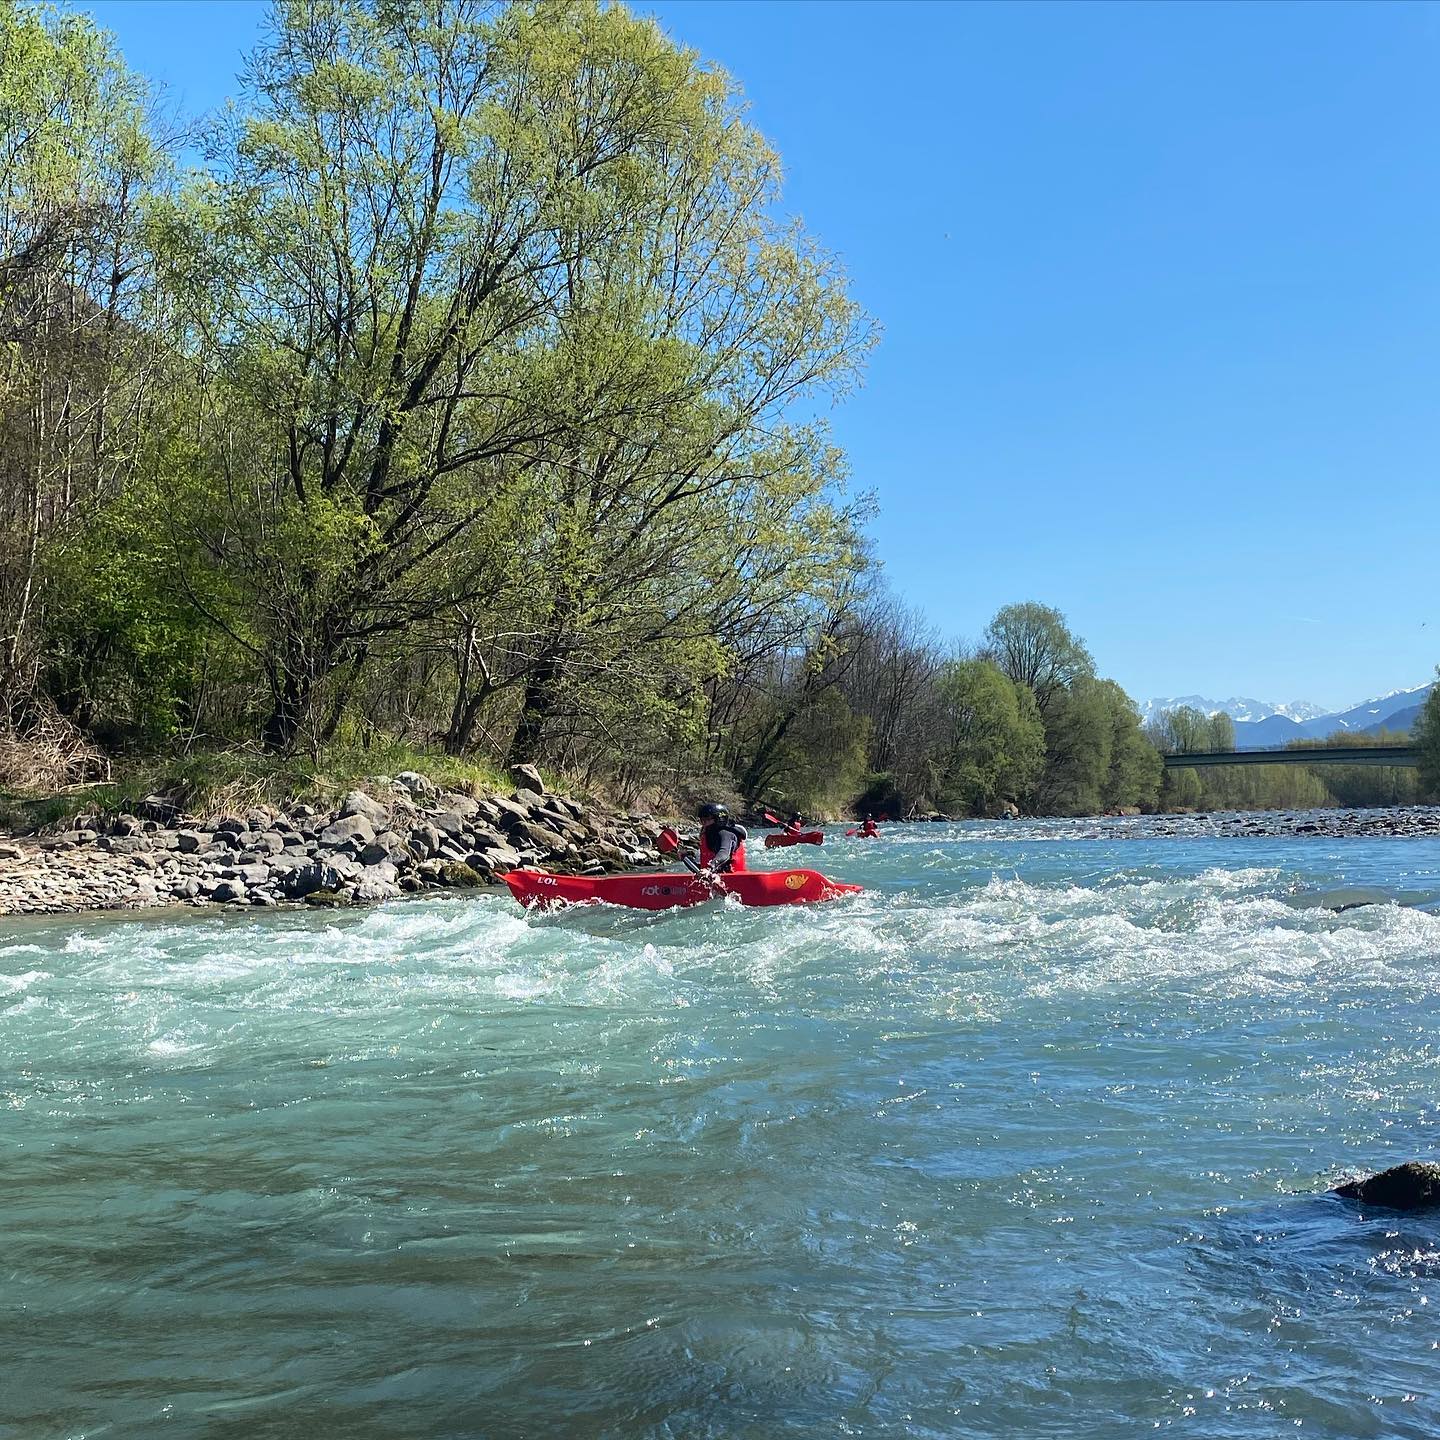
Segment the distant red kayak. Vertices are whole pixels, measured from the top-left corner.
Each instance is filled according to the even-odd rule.
[[[565,876],[526,870],[511,872],[502,877],[516,899],[526,908],[557,903],[606,903],[648,910],[658,910],[697,905],[724,894],[734,895],[742,904],[754,906],[785,905],[826,901],[862,891],[862,886],[832,881],[815,870],[751,871],[726,875],[715,889],[686,873],[640,874],[597,877]]]
[[[765,848],[776,848],[792,846],[798,844],[809,844],[818,845],[823,844],[824,837],[821,831],[810,831],[806,832],[782,832],[764,835]]]

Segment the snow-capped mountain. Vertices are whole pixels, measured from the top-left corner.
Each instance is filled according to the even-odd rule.
[[[1297,739],[1322,739],[1342,731],[1373,732],[1382,730],[1408,731],[1433,687],[1433,682],[1414,688],[1396,690],[1338,712],[1330,712],[1305,700],[1276,705],[1238,696],[1222,702],[1195,695],[1152,699],[1140,707],[1145,721],[1164,711],[1186,705],[1210,715],[1223,710],[1235,720],[1237,749],[1278,747]]]
[[[1208,715],[1223,711],[1238,723],[1254,723],[1275,715],[1300,723],[1319,717],[1327,713],[1324,707],[1308,701],[1266,702],[1244,697],[1235,697],[1219,701],[1196,695],[1178,697],[1156,698],[1144,702],[1141,707],[1142,720],[1147,721],[1161,712],[1186,706],[1199,710]]]
[[[1298,723],[1285,716],[1272,715],[1251,723],[1236,723],[1236,743],[1238,748],[1254,748],[1282,745],[1293,739],[1322,739],[1343,731],[1374,732],[1382,730],[1409,731],[1434,682],[1414,688],[1394,691],[1385,696],[1365,701],[1346,710],[1312,717]]]

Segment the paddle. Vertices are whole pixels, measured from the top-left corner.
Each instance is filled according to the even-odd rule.
[[[789,833],[796,834],[801,833],[799,824],[792,822],[783,821],[767,809],[762,809],[762,814],[768,823],[781,827]]]
[[[695,877],[715,888],[724,891],[725,887],[718,877],[705,875],[703,869],[682,846],[677,832],[671,827],[667,826],[662,829],[657,839],[657,849],[664,855],[677,855]]]

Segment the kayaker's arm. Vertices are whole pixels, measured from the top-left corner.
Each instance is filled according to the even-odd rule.
[[[729,872],[734,866],[736,855],[745,837],[745,831],[737,825],[716,827],[714,838],[714,852],[708,868],[714,873],[721,874]]]

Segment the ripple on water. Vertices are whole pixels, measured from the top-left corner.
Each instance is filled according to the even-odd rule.
[[[1439,915],[1393,904],[1334,914],[1285,903],[1298,890],[1363,883],[1433,894],[1440,843],[1112,841],[1063,828],[998,841],[992,828],[920,827],[826,847],[823,868],[870,887],[846,903],[773,913],[720,905],[656,916],[600,907],[529,918],[501,897],[424,900],[350,914],[193,915],[32,923],[0,931],[0,1133],[7,1142],[7,1285],[0,1316],[10,1358],[0,1423],[19,1434],[728,1436],[1116,1435],[1161,1427],[1213,1438],[1303,1433],[1421,1437],[1440,1431],[1433,1316],[1440,1233],[1433,1219],[1370,1214],[1320,1194],[1337,1173],[1434,1150]]]

